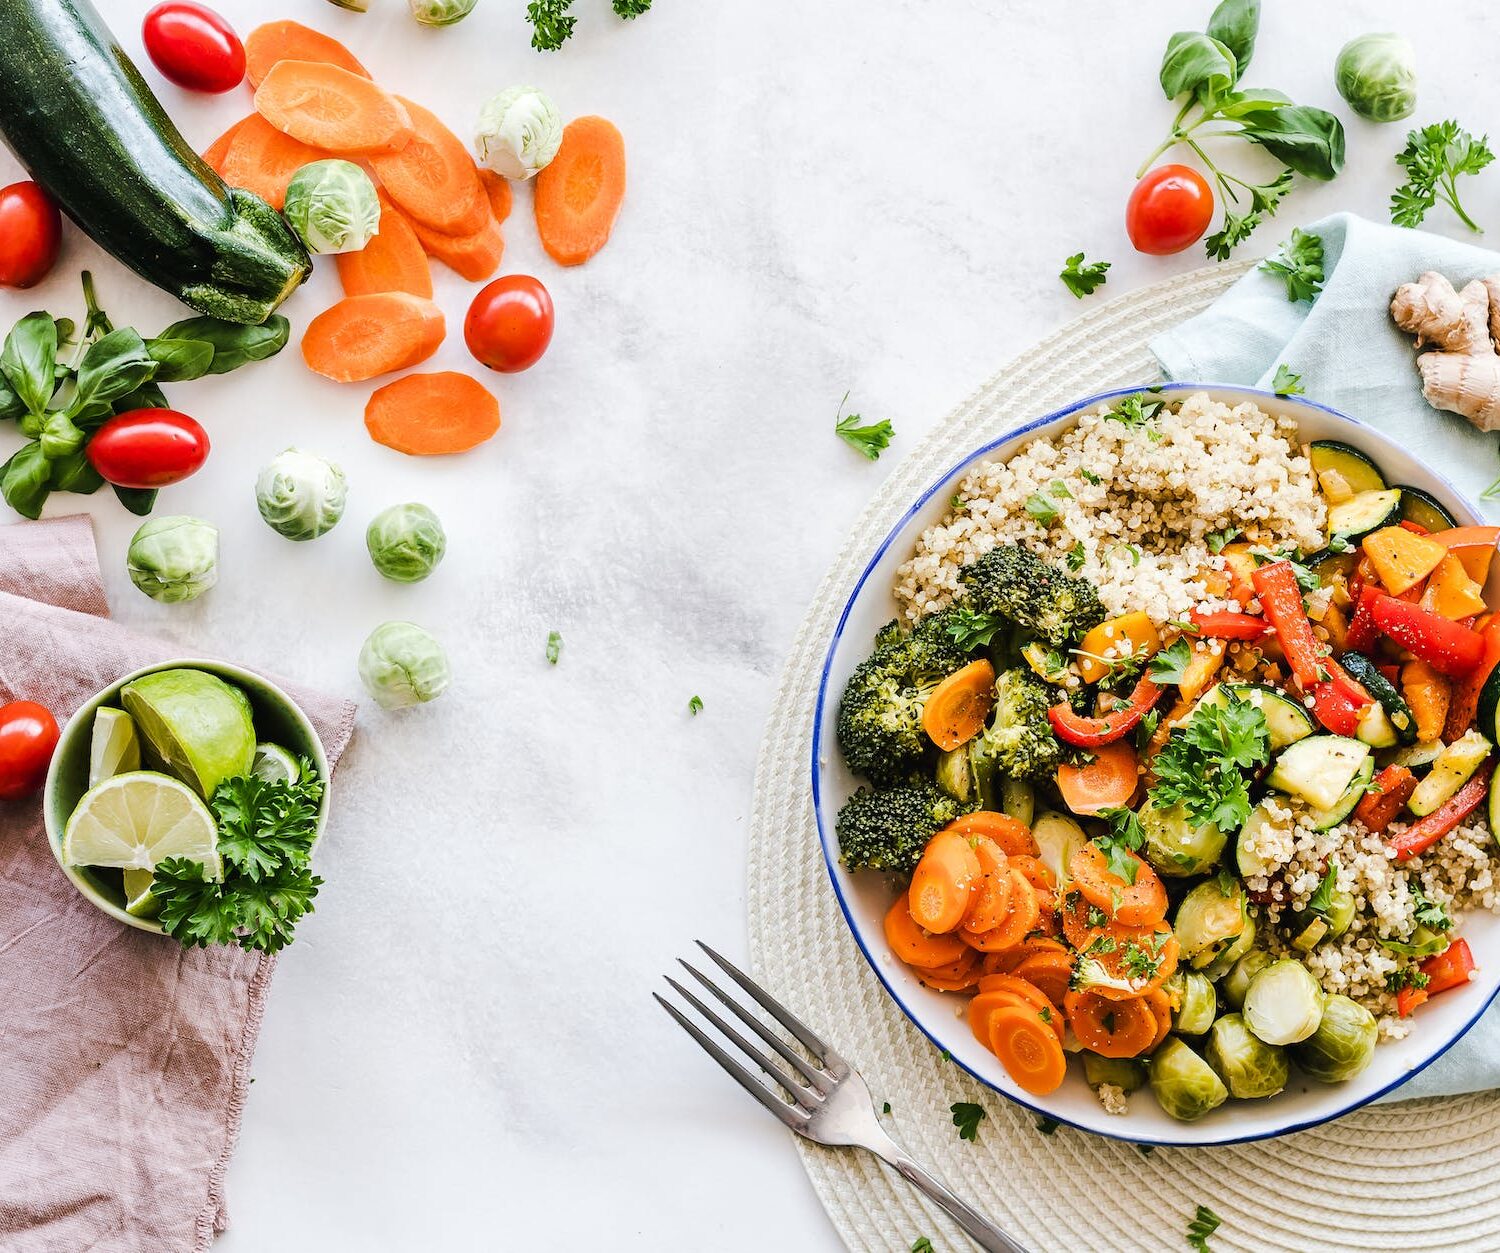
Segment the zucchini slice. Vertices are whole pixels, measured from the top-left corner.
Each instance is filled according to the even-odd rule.
[[[1482,734],[1494,742],[1500,743],[1500,666],[1490,673],[1482,687],[1477,707],[1476,718],[1477,725]],[[1497,829],[1497,838],[1500,838],[1500,829]]]
[[[1368,491],[1382,491],[1389,486],[1378,467],[1368,456],[1349,445],[1336,441],[1312,441],[1308,448],[1308,456],[1315,473],[1320,475],[1326,470],[1335,470],[1356,494]]]
[[[1237,838],[1235,856],[1237,868],[1242,878],[1268,875],[1280,865],[1267,860],[1252,848],[1253,843],[1263,829],[1272,823],[1264,802],[1261,802],[1252,812],[1241,828]]]
[[[1342,802],[1351,783],[1368,762],[1372,767],[1370,747],[1360,741],[1340,736],[1324,734],[1309,737],[1292,744],[1277,759],[1267,780],[1269,786],[1304,800],[1316,810],[1330,811]]]
[[[1413,745],[1417,740],[1416,721],[1407,703],[1392,683],[1380,672],[1369,658],[1357,652],[1350,651],[1340,655],[1340,663],[1351,677],[1363,686],[1383,709],[1396,736],[1396,742]],[[1375,747],[1389,747],[1389,744],[1376,744]]]
[[[1200,703],[1211,708],[1224,703],[1230,691],[1239,699],[1260,708],[1267,721],[1269,748],[1275,753],[1313,734],[1315,726],[1312,716],[1304,706],[1274,687],[1262,684],[1245,683],[1227,685],[1217,684],[1201,698]]]
[[[1398,736],[1390,718],[1381,704],[1377,701],[1373,701],[1366,707],[1357,725],[1356,738],[1374,748],[1380,749],[1395,747],[1398,743]]]
[[[1345,544],[1339,552],[1329,548],[1321,549],[1307,557],[1302,563],[1317,575],[1322,585],[1326,587],[1333,583],[1335,576],[1342,574],[1346,583],[1353,576],[1359,561],[1360,551],[1352,545]]]
[[[1327,830],[1347,820],[1365,794],[1374,775],[1374,760],[1372,756],[1367,756],[1349,784],[1331,806],[1317,811],[1309,816],[1315,830]]]
[[[1401,485],[1401,520],[1415,523],[1432,532],[1455,528],[1458,522],[1443,505],[1427,492],[1407,485]]]
[[[1416,742],[1402,747],[1383,759],[1383,764],[1403,766],[1414,771],[1420,770],[1430,766],[1435,762],[1445,746],[1442,742],[1437,740],[1429,742]]]
[[[1491,779],[1488,797],[1488,813],[1490,826],[1493,838],[1500,838],[1493,836],[1495,832],[1500,831],[1500,770]]]
[[[1462,737],[1445,747],[1434,762],[1430,772],[1420,782],[1408,802],[1408,807],[1414,815],[1421,817],[1432,813],[1457,792],[1489,756],[1492,746],[1489,740],[1479,732],[1471,729]]]
[[[1351,542],[1383,527],[1398,524],[1400,520],[1402,489],[1381,490],[1360,492],[1350,499],[1329,508],[1327,522],[1330,537],[1338,537]]]

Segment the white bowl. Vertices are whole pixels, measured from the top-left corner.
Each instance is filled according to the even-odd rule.
[[[1031,439],[1065,430],[1102,401],[1139,392],[1131,388],[1097,394],[1035,421],[970,454],[924,492],[876,550],[847,603],[825,659],[818,697],[813,741],[812,786],[820,839],[835,893],[859,946],[894,1001],[931,1042],[982,1083],[1037,1113],[1079,1129],[1142,1143],[1181,1145],[1222,1144],[1282,1135],[1336,1118],[1382,1096],[1434,1061],[1480,1018],[1500,988],[1500,916],[1474,911],[1459,924],[1476,957],[1478,976],[1467,987],[1446,992],[1421,1008],[1406,1039],[1381,1043],[1366,1071],[1347,1083],[1326,1086],[1294,1072],[1289,1088],[1272,1099],[1229,1102],[1196,1123],[1183,1123],[1166,1116],[1147,1090],[1132,1096],[1128,1115],[1107,1115],[1073,1061],[1064,1085],[1044,1098],[1022,1092],[993,1055],[975,1040],[961,1011],[965,998],[928,989],[889,951],[881,923],[894,894],[889,877],[868,871],[851,874],[839,863],[835,823],[838,810],[860,783],[845,767],[834,733],[839,697],[854,667],[867,656],[875,632],[898,612],[891,590],[897,568],[910,557],[920,533],[941,519],[959,482],[978,461],[1008,459]],[[1440,500],[1462,525],[1484,524],[1476,510],[1442,477],[1383,434],[1336,411],[1301,398],[1280,397],[1248,388],[1168,383],[1160,392],[1177,398],[1200,392],[1231,405],[1250,400],[1269,413],[1294,417],[1302,440],[1335,438],[1368,452],[1392,482],[1421,488]]]

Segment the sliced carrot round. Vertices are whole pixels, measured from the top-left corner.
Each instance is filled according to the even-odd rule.
[[[342,289],[347,296],[365,295],[391,291],[398,291],[429,299],[433,293],[430,267],[422,245],[404,216],[383,203],[378,232],[362,250],[336,254],[335,259]]]
[[[1013,976],[1024,980],[1036,987],[1054,1003],[1060,1005],[1069,988],[1075,961],[1070,953],[1051,951],[1034,951],[1024,956],[1010,971]]]
[[[953,838],[967,839],[971,844],[979,866],[980,876],[969,910],[961,924],[964,932],[980,934],[1003,924],[1008,912],[1011,887],[1008,871],[1008,858],[988,836],[958,836]]]
[[[956,929],[968,913],[981,878],[981,866],[975,851],[963,836],[940,830],[929,842],[914,870],[909,889],[910,910],[914,921],[926,931],[945,934]]]
[[[1157,1032],[1148,1050],[1153,1051],[1162,1043],[1171,1032],[1173,1007],[1169,996],[1160,986],[1144,994],[1141,999],[1148,1005],[1157,1022]]]
[[[1148,926],[1164,920],[1168,902],[1165,886],[1153,868],[1133,853],[1125,853],[1135,862],[1136,874],[1134,884],[1109,869],[1108,856],[1093,842],[1079,848],[1070,861],[1069,872],[1079,891],[1110,918],[1128,926]]]
[[[401,150],[371,158],[371,165],[387,193],[415,222],[448,235],[470,236],[494,224],[492,208],[476,166],[465,145],[435,114],[407,98],[396,98],[411,121],[410,137]]]
[[[1007,871],[1010,887],[1007,912],[1004,921],[998,926],[982,933],[965,932],[968,942],[982,951],[997,951],[1013,947],[1023,941],[1039,924],[1041,912],[1035,890],[1019,871],[1012,868]]]
[[[1013,975],[999,974],[995,975],[983,975],[975,981],[980,993],[1013,997],[1036,1012],[1044,1022],[1056,1030],[1061,1038],[1063,1023],[1063,1017],[1059,1008],[1035,985]]]
[[[893,902],[884,919],[884,931],[887,942],[896,956],[909,965],[932,969],[957,961],[964,955],[965,946],[962,940],[950,935],[935,935],[924,932],[911,917],[907,896],[904,892]]]
[[[1135,748],[1127,738],[1093,750],[1091,758],[1082,765],[1063,764],[1056,771],[1057,788],[1070,811],[1081,816],[1095,814],[1104,809],[1126,807],[1133,797],[1139,784],[1138,760]]]
[[[442,455],[463,452],[492,437],[501,428],[499,402],[479,381],[455,372],[409,374],[374,391],[366,405],[365,420],[368,433],[377,442],[408,455]]]
[[[513,204],[513,194],[509,180],[492,170],[480,167],[478,171],[478,175],[487,196],[494,222],[498,225],[503,224],[511,213]]]
[[[425,252],[470,282],[482,282],[492,277],[499,268],[505,252],[505,237],[496,222],[487,218],[475,233],[467,235],[449,235],[435,230],[414,219],[409,219],[409,224]]]
[[[1047,1095],[1059,1087],[1066,1076],[1066,1057],[1057,1035],[1024,1009],[1013,1007],[998,1010],[989,1019],[991,1048],[1014,1081],[1031,1095]]]
[[[982,973],[981,956],[976,950],[968,949],[963,957],[954,962],[935,968],[914,968],[920,981],[927,986],[944,992],[963,992],[973,989]]]
[[[542,169],[535,179],[534,214],[541,242],[551,257],[561,265],[579,265],[595,255],[608,240],[623,200],[626,180],[624,140],[613,124],[601,117],[585,115],[566,125],[561,144],[552,162]]]
[[[231,143],[239,130],[253,119],[260,120],[258,114],[253,114],[233,124],[209,145],[202,154],[203,161],[212,169],[223,177],[224,162]]]
[[[366,78],[370,77],[369,73],[348,48],[337,40],[291,19],[266,23],[253,29],[244,41],[247,67],[247,76],[252,87],[259,85],[274,64],[284,60],[325,62]]]
[[[432,355],[441,344],[445,330],[444,313],[431,300],[401,292],[387,292],[345,298],[313,319],[307,326],[301,347],[308,368],[338,382],[359,381],[418,364]]]
[[[990,661],[981,659],[970,663],[941,681],[928,696],[923,706],[922,723],[924,731],[941,751],[953,751],[982,732],[995,700],[995,671]]]
[[[1040,852],[1029,827],[1015,818],[1002,812],[982,810],[960,816],[945,829],[964,835],[984,835],[993,840],[1007,856],[1028,855],[1035,856]]]
[[[1056,893],[1056,882],[1051,870],[1039,857],[1028,854],[1017,854],[1010,858],[1010,866],[1017,870],[1031,884],[1037,895],[1039,905],[1044,912],[1052,912],[1057,908]]]
[[[256,89],[254,100],[256,110],[275,128],[303,143],[342,155],[381,155],[399,151],[412,138],[412,119],[400,100],[367,78],[327,62],[282,60],[274,63]]]
[[[1125,1001],[1110,1001],[1091,991],[1069,991],[1063,1001],[1069,1027],[1083,1047],[1108,1058],[1131,1058],[1139,1056],[1150,1048],[1157,1032],[1157,1021],[1149,1005],[1139,998]]]
[[[241,121],[215,144],[227,140],[214,167],[228,185],[245,189],[259,196],[279,212],[284,206],[286,192],[292,178],[303,166],[326,157],[326,153],[280,132],[262,117],[256,114]]]

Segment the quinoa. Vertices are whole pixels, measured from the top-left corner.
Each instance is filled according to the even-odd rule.
[[[896,573],[895,595],[911,622],[948,606],[960,595],[959,571],[1002,542],[1019,543],[1093,583],[1111,615],[1142,609],[1158,624],[1184,617],[1191,609],[1223,607],[1212,591],[1212,574],[1225,563],[1211,551],[1209,537],[1233,527],[1254,543],[1314,550],[1322,545],[1326,509],[1309,461],[1300,451],[1293,419],[1271,417],[1250,401],[1232,407],[1197,392],[1138,426],[1115,420],[1108,404],[1081,416],[1076,426],[1060,435],[1033,439],[1007,461],[981,463],[964,478],[949,513],[919,538],[914,555]],[[1027,501],[1038,493],[1057,514],[1052,519],[1027,510]]]

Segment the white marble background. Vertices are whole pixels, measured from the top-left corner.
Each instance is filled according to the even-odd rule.
[[[306,372],[295,349],[255,370],[170,390],[210,428],[216,451],[202,474],[163,495],[162,510],[205,515],[223,528],[222,583],[197,606],[159,607],[130,588],[122,563],[133,522],[103,494],[91,501],[115,614],[131,625],[355,696],[358,644],[381,619],[407,617],[433,628],[451,651],[457,681],[440,704],[392,716],[367,705],[338,781],[320,908],[282,963],[262,1037],[242,1140],[228,1179],[232,1228],[220,1249],[832,1249],[838,1245],[782,1131],[686,1042],[648,998],[660,974],[696,935],[744,954],[745,833],[755,750],[786,646],[844,530],[902,450],[1008,357],[1080,310],[1054,276],[1070,251],[1114,260],[1107,295],[1201,264],[1200,251],[1154,260],[1130,251],[1121,220],[1134,169],[1172,116],[1155,83],[1159,51],[1172,29],[1202,26],[1209,0],[1095,1],[664,0],[632,25],[614,19],[606,0],[577,0],[578,36],[558,55],[531,51],[521,0],[481,0],[474,17],[448,31],[417,28],[395,0],[357,16],[319,0],[218,0],[242,32],[268,17],[295,16],[345,38],[384,84],[423,101],[463,132],[488,93],[527,80],[550,90],[566,114],[605,113],[627,138],[631,188],[612,243],[585,268],[560,271],[538,248],[524,190],[507,233],[506,270],[538,273],[556,297],[558,333],[544,362],[524,376],[495,379],[506,425],[492,443],[462,459],[420,464],[371,444],[360,423],[366,387],[334,385]],[[1424,122],[1453,114],[1477,132],[1495,126],[1500,15],[1476,0],[1429,8],[1386,2],[1269,0],[1250,81],[1329,107],[1336,49],[1361,30],[1399,28],[1418,45]],[[353,484],[346,522],[315,545],[289,545],[258,521],[251,487],[257,467],[292,442],[339,459]],[[76,270],[89,265],[115,321],[154,330],[182,313],[71,230],[55,278],[31,293],[0,293],[0,322],[37,307],[76,312]],[[1296,224],[1340,207],[1382,216],[1402,130],[1353,123],[1347,171],[1335,185],[1303,187],[1249,247],[1267,251]],[[405,498],[433,504],[449,529],[450,553],[436,577],[414,588],[384,583],[364,559],[362,527],[379,508]],[[187,135],[202,146],[248,108],[248,96],[189,98],[145,68]],[[857,412],[894,421],[898,439],[879,464],[866,464],[831,434],[844,391]],[[458,330],[472,287],[436,269],[452,332],[435,365],[470,366]],[[328,264],[285,309],[299,330],[338,290]],[[133,55],[147,0],[96,0]],[[1500,230],[1500,172],[1470,180],[1470,210]],[[549,629],[566,640],[555,670],[542,657]]]

